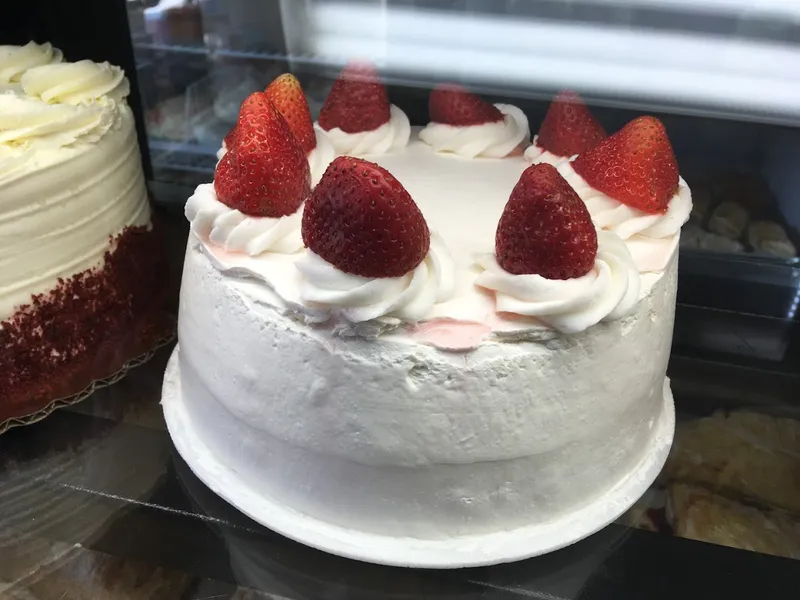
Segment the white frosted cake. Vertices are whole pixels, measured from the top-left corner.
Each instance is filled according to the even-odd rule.
[[[6,419],[23,417],[86,388],[92,381],[112,375],[126,360],[144,352],[157,334],[154,313],[159,299],[161,257],[150,226],[150,212],[132,113],[126,101],[130,85],[119,67],[87,61],[68,63],[52,45],[30,43],[24,46],[0,46],[0,366],[0,427]]]
[[[528,122],[521,110],[509,105],[492,106],[455,85],[432,91],[430,125],[411,129],[401,109],[389,106],[383,86],[367,66],[348,67],[336,83],[315,127],[317,139],[327,138],[338,157],[329,165],[314,164],[310,152],[283,138],[299,138],[297,119],[280,119],[282,92],[271,87],[243,110],[213,183],[200,186],[186,204],[191,230],[182,285],[179,324],[180,345],[169,377],[177,378],[187,417],[179,429],[189,428],[219,464],[246,482],[248,490],[336,537],[381,541],[392,552],[345,550],[269,514],[251,515],[292,538],[336,552],[389,564],[451,564],[423,559],[413,548],[427,547],[481,553],[481,544],[493,536],[557,526],[579,512],[587,523],[551,546],[564,545],[605,525],[637,498],[618,490],[644,490],[659,470],[671,442],[673,410],[666,373],[674,319],[679,231],[692,207],[661,124],[653,118],[639,118],[589,151],[532,166]],[[653,156],[638,155],[629,172],[651,180],[644,188],[602,172],[602,165],[635,159],[628,151],[647,140]],[[453,561],[452,566],[496,562],[543,551],[522,534],[521,547]],[[214,477],[197,461],[189,460],[212,486]],[[629,189],[647,189],[639,199]]]

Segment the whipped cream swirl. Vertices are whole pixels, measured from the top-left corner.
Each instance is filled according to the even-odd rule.
[[[290,215],[277,218],[249,216],[220,202],[217,198],[213,184],[200,184],[185,205],[185,215],[189,221],[192,230],[199,238],[227,251],[244,253],[253,257],[265,253],[292,254],[301,250],[303,246],[301,231],[302,210],[299,210]]]
[[[556,167],[563,161],[572,161],[578,156],[577,154],[570,157],[562,156],[557,155],[549,151],[538,145],[538,135],[533,137],[532,144],[525,151],[524,155],[525,159],[534,164],[546,163]]]
[[[640,285],[640,276],[629,250],[619,237],[610,232],[598,231],[598,250],[593,270],[580,278],[564,280],[551,280],[535,274],[519,275],[508,273],[498,264],[494,254],[483,254],[478,257],[477,264],[485,270],[477,277],[476,285],[494,291],[496,296],[496,310],[528,317],[534,317],[563,333],[570,334],[581,332],[601,321],[612,321],[630,314],[639,299]]]
[[[390,108],[390,120],[374,130],[354,133],[348,133],[337,127],[325,132],[339,155],[360,156],[374,154],[382,154],[404,148],[409,142],[411,131],[409,119],[403,111],[393,104]],[[318,123],[314,126],[319,128]]]
[[[419,138],[438,152],[449,152],[469,158],[481,157],[494,158],[506,157],[522,144],[527,142],[530,134],[527,116],[518,107],[505,104],[494,105],[504,116],[503,121],[469,126],[456,126],[432,122],[420,131]]]
[[[21,82],[24,92],[30,96],[39,98],[45,102],[75,105],[96,102],[104,103],[121,101],[129,95],[130,87],[122,69],[106,62],[96,63],[89,60],[84,60],[74,63],[64,63],[52,64],[31,68],[22,75]]]
[[[0,144],[4,145],[9,152],[23,151],[33,146],[40,148],[45,147],[58,148],[81,142],[91,143],[99,140],[115,123],[115,112],[103,106],[89,106],[51,105],[34,98],[7,93],[0,95]]]
[[[48,43],[39,45],[32,41],[23,46],[0,46],[0,84],[17,83],[25,71],[31,68],[52,63],[60,63],[63,59],[62,52]]]
[[[625,240],[637,235],[649,238],[663,239],[676,235],[688,220],[692,207],[691,193],[685,181],[680,177],[678,191],[670,200],[666,213],[650,214],[622,203],[592,187],[575,171],[570,162],[563,162],[558,164],[558,170],[585,203],[596,226],[602,229],[612,231]]]
[[[309,250],[295,265],[301,274],[300,296],[302,301],[333,316],[339,316],[352,323],[360,323],[372,320],[389,319],[411,322],[421,321],[429,315],[434,304],[448,300],[452,297],[455,289],[455,267],[452,257],[440,237],[432,232],[430,249],[424,260],[411,272],[400,277],[380,278],[367,278],[343,272]]]

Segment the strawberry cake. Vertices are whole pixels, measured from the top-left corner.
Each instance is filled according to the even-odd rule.
[[[0,432],[11,419],[35,418],[59,402],[86,391],[94,381],[114,375],[127,361],[148,351],[166,332],[163,284],[163,260],[153,231],[132,113],[125,99],[129,92],[129,84],[120,68],[87,60],[69,64],[52,45],[30,43],[24,46],[0,46]]]
[[[185,207],[192,231],[186,252],[179,318],[179,345],[168,367],[164,391],[165,416],[178,449],[209,487],[267,526],[304,543],[350,557],[396,565],[449,567],[497,563],[553,550],[594,532],[624,512],[651,483],[662,466],[672,439],[674,411],[666,370],[673,331],[679,231],[692,206],[663,125],[655,118],[642,116],[609,137],[574,93],[557,96],[532,145],[526,116],[514,105],[492,105],[454,84],[430,92],[430,124],[412,128],[400,109],[391,105],[378,74],[367,65],[346,66],[313,125],[297,82],[289,75],[245,101],[212,183],[199,186]],[[313,155],[323,147],[334,150],[323,160]]]

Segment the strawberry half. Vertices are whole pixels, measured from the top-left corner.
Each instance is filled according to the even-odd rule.
[[[525,170],[513,190],[499,222],[496,234],[496,258],[503,269],[512,274],[537,274],[548,279],[562,280],[579,277],[589,272],[593,267],[597,252],[597,234],[586,206],[567,182],[551,164],[535,164]]]
[[[282,116],[262,92],[256,92],[246,99],[247,111],[243,108],[240,114],[233,143],[216,167],[214,185],[218,199],[226,205],[248,215],[262,217],[280,217],[294,213],[310,193],[310,171],[307,158]]]
[[[624,204],[651,214],[663,213],[667,210],[670,199],[678,190],[679,174],[676,159],[663,125],[656,117],[644,116],[635,119],[624,126],[621,130],[602,141],[594,148],[580,155],[572,164],[575,171],[591,186]]]
[[[584,152],[594,147],[607,136],[603,127],[591,113],[588,108],[578,94],[572,91],[563,91],[556,96],[551,104],[539,130],[537,141],[537,145],[558,156],[570,157]]]
[[[503,121],[503,115],[496,107],[458,85],[452,84],[444,84],[432,89],[429,100],[429,117],[432,122],[456,126],[470,126]]]
[[[387,90],[373,65],[361,63],[350,63],[341,71],[322,108],[318,120],[320,127],[327,131],[338,128],[347,133],[355,133],[374,130],[390,121],[390,107]]]
[[[428,253],[430,242],[429,229],[419,209],[403,186],[388,171],[373,163],[347,156],[340,156],[331,163],[305,205],[302,221],[302,238],[308,248],[341,271],[365,277],[400,277],[418,266]]]
[[[291,130],[304,152],[309,153],[316,147],[316,138],[313,127],[313,123],[307,101],[301,85],[294,75],[286,73],[276,78],[265,90],[266,97],[272,102],[287,122]]]

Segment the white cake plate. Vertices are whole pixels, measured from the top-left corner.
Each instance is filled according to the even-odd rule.
[[[165,419],[172,439],[178,451],[197,477],[214,492],[249,517],[268,528],[300,543],[337,555],[363,561],[394,566],[432,568],[455,568],[481,566],[516,561],[548,553],[572,544],[596,532],[614,521],[637,501],[654,481],[665,463],[673,439],[675,422],[674,403],[667,379],[664,386],[664,408],[658,421],[653,426],[652,444],[645,457],[632,473],[594,502],[554,521],[490,534],[464,536],[443,540],[424,540],[416,538],[386,536],[356,531],[315,519],[258,492],[233,469],[219,461],[194,430],[189,409],[192,399],[182,396],[179,362],[179,347],[175,347],[166,370],[162,398]]]

